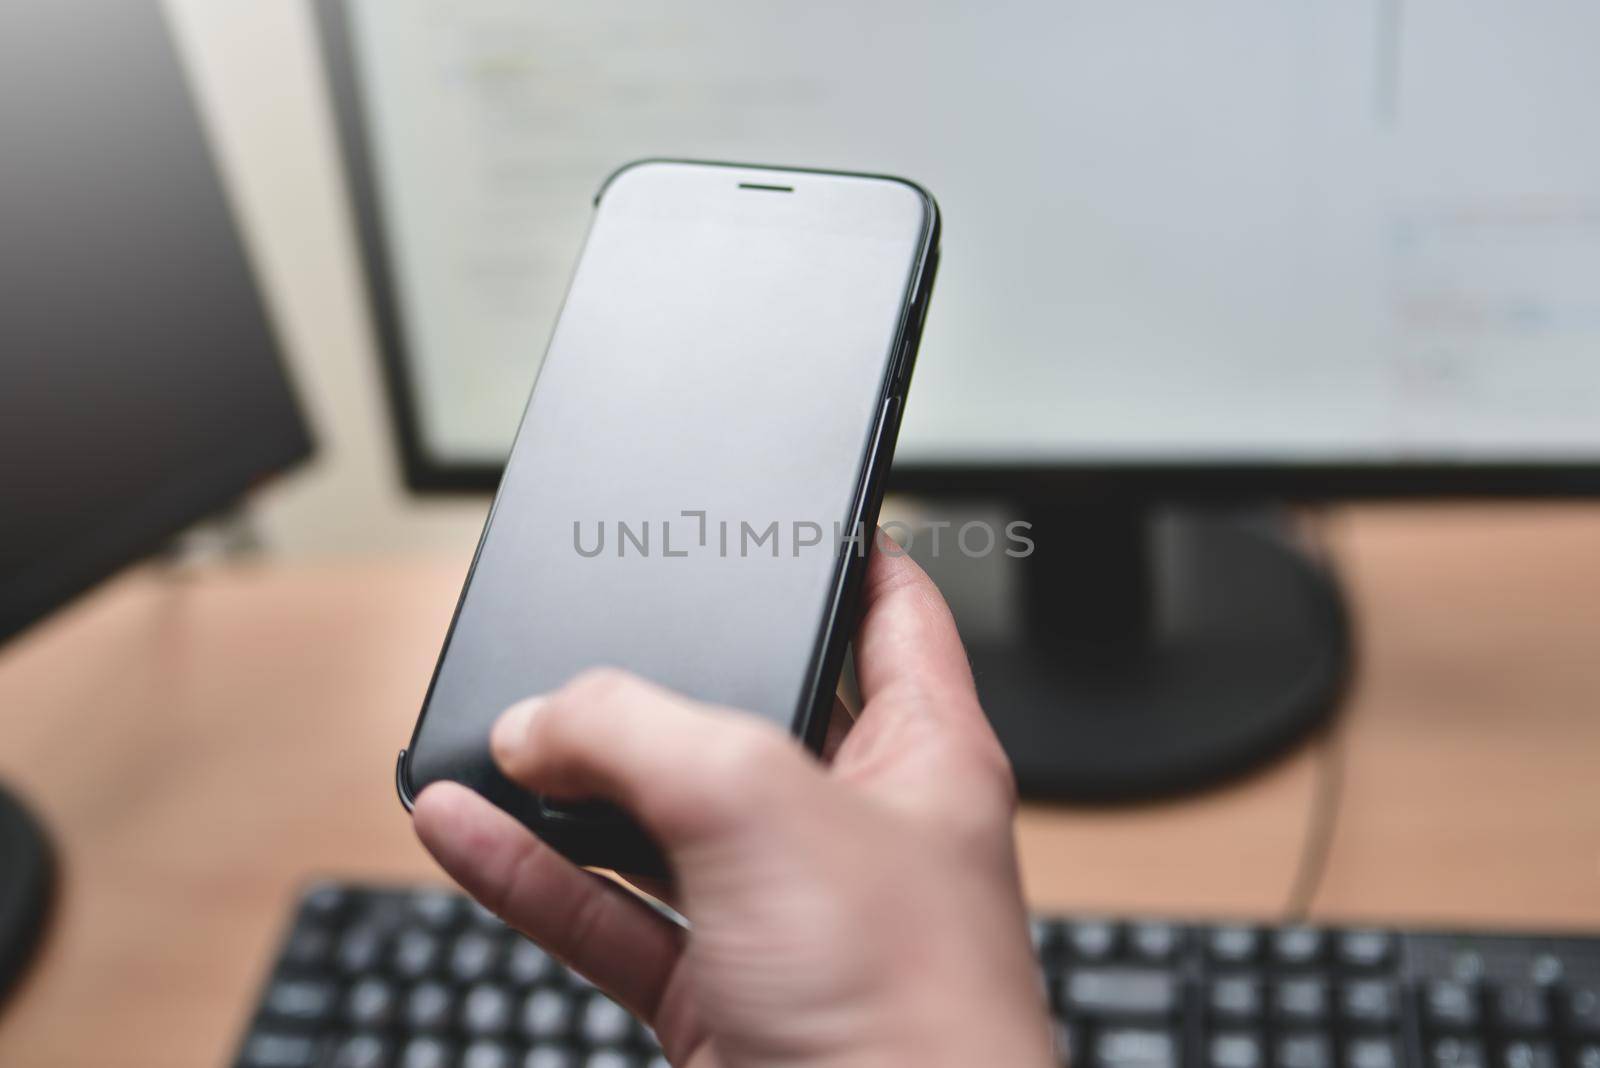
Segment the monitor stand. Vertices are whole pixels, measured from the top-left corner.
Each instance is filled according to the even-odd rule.
[[[0,789],[0,944],[0,997],[4,995],[21,975],[42,935],[55,882],[52,855],[42,828],[11,795]]]
[[[944,529],[936,559],[925,535],[913,539],[912,552],[944,587],[963,630],[984,706],[1014,766],[1023,796],[1040,799],[1124,802],[1193,790],[1248,770],[1281,752],[1325,720],[1337,703],[1349,666],[1349,643],[1342,603],[1333,577],[1292,544],[1286,515],[1261,520],[1156,509],[1148,502],[1064,497],[1027,501],[1009,514],[1030,520],[1034,550],[1023,559],[1006,558],[1005,513],[986,518],[1001,525],[997,550],[980,559],[967,556],[955,542],[962,520]],[[987,540],[974,530],[967,547],[980,550]]]

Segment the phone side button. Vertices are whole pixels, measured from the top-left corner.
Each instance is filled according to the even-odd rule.
[[[903,340],[896,357],[893,375],[893,390],[898,395],[904,395],[909,383],[914,354],[918,344],[918,336],[913,332]]]
[[[887,474],[888,458],[886,454],[889,444],[894,440],[900,408],[900,398],[896,393],[885,400],[867,464],[868,480],[864,488],[863,497],[858,503],[852,530],[865,531],[868,512],[880,495],[881,487]]]
[[[882,410],[870,460],[873,471],[882,474],[878,469],[878,465],[886,459],[885,455],[895,438],[902,400],[900,393],[896,392],[886,399]],[[905,384],[901,383],[900,388]]]

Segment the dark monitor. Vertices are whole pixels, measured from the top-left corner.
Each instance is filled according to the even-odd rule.
[[[999,497],[1035,524],[1035,555],[982,582],[1013,588],[1009,632],[987,633],[981,613],[958,609],[988,709],[1029,793],[1085,797],[1140,795],[1199,784],[1277,750],[1326,715],[1345,673],[1345,630],[1334,586],[1303,559],[1234,524],[1152,521],[1161,506],[1366,496],[1596,494],[1600,475],[1600,144],[1590,133],[1600,71],[1585,44],[1600,35],[1600,9],[1571,4],[1530,20],[1518,6],[1354,2],[1136,6],[1085,2],[812,4],[799,9],[726,0],[689,0],[664,7],[318,0],[325,48],[407,479],[415,490],[492,489],[561,298],[600,178],[627,158],[658,156],[741,160],[908,174],[936,193],[948,222],[943,257],[890,485],[933,497]]]
[[[0,640],[4,640],[126,564],[148,555],[188,525],[228,508],[262,480],[305,458],[312,448],[157,0],[0,0]],[[0,790],[0,991],[17,974],[38,934],[51,883],[48,847],[37,825]]]
[[[0,0],[0,507],[0,640],[199,520],[227,508],[262,479],[307,456],[311,445],[159,4],[150,0]]]

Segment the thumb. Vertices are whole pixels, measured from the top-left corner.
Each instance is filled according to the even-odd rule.
[[[861,620],[856,637],[856,669],[867,717],[880,716],[885,708],[910,708],[918,717],[935,719],[942,728],[971,739],[992,740],[992,733],[981,709],[965,650],[949,607],[928,574],[880,531],[867,571]]]
[[[503,714],[491,733],[491,751],[505,776],[532,791],[562,799],[608,800],[631,813],[670,855],[710,837],[732,834],[757,825],[768,830],[788,812],[805,810],[796,800],[821,787],[822,769],[785,733],[753,715],[701,704],[616,669],[588,670],[551,694],[521,702]]]

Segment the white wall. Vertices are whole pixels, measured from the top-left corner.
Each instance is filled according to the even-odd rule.
[[[487,498],[431,500],[409,497],[402,486],[356,256],[355,243],[310,6],[307,0],[166,0],[167,8],[273,317],[319,449],[311,465],[261,493],[252,508],[271,551],[293,556],[406,551],[470,553],[488,505]]]

